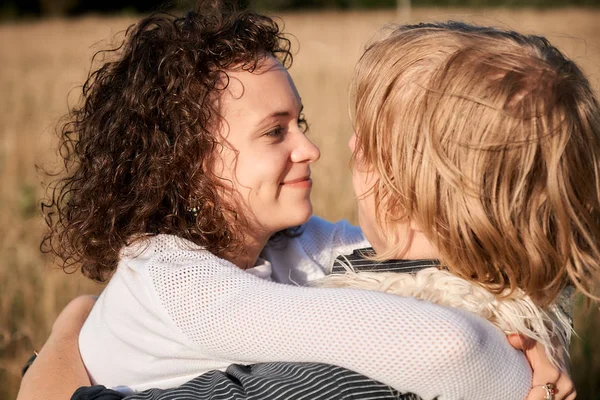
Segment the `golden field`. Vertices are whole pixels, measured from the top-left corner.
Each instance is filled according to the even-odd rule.
[[[50,169],[57,166],[55,128],[59,119],[77,100],[93,54],[111,43],[113,36],[135,21],[133,17],[89,17],[69,20],[62,19],[0,25],[0,217],[0,400],[16,398],[21,367],[33,350],[41,347],[57,314],[69,300],[81,293],[98,293],[102,287],[82,278],[79,273],[68,275],[54,267],[51,259],[39,253],[39,243],[45,228],[38,209],[43,193],[42,182],[46,180],[36,166]],[[456,19],[512,28],[521,31],[544,34],[580,64],[591,79],[596,90],[600,92],[600,10],[571,9],[539,10],[479,9],[475,10],[439,9],[414,9],[411,13],[399,15],[392,11],[336,13],[304,13],[283,15],[281,19],[286,31],[292,34],[296,56],[291,71],[304,102],[311,129],[310,136],[322,149],[322,158],[314,168],[314,186],[313,197],[316,213],[330,219],[346,218],[356,222],[354,204],[348,170],[349,155],[346,144],[351,131],[347,108],[348,85],[352,69],[365,43],[385,23],[401,20],[420,21]],[[586,309],[578,298],[576,329],[580,336],[574,339],[572,349],[572,371],[581,399],[600,399],[600,316],[596,306]]]

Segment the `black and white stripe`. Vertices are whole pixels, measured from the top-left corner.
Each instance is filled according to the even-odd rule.
[[[345,273],[350,265],[355,272],[386,272],[409,273],[415,273],[423,269],[431,267],[441,268],[439,260],[432,259],[410,260],[400,260],[374,261],[368,258],[376,254],[372,248],[357,249],[351,254],[337,257],[332,268],[331,273],[336,274]]]
[[[211,371],[195,378],[180,387],[171,389],[151,389],[143,392],[127,395],[99,386],[80,388],[70,400],[223,400],[422,400],[419,396],[412,394],[402,394],[388,386],[370,379],[355,372],[333,365],[313,363],[287,363],[275,362],[250,365],[242,365],[234,364],[228,367],[226,371]]]
[[[421,398],[412,394],[403,395],[388,386],[372,380],[357,373],[337,366],[313,363],[265,363],[246,366],[233,364],[225,372],[213,371],[203,374],[178,388],[167,390],[155,389],[127,396],[124,400],[197,400],[201,399],[214,400],[341,400],[373,400],[377,399],[416,400]]]

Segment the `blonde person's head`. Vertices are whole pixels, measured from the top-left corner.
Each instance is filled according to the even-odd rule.
[[[571,282],[592,298],[600,269],[600,110],[589,83],[579,68],[544,38],[453,22],[396,27],[369,46],[357,65],[353,88],[352,112],[357,136],[355,162],[374,170],[380,177],[373,188],[377,206],[378,223],[389,239],[388,251],[380,257],[388,257],[405,245],[393,231],[409,220],[415,223],[435,248],[442,262],[452,272],[466,279],[478,281],[496,293],[519,287],[539,305],[544,306],[554,301],[563,287]]]

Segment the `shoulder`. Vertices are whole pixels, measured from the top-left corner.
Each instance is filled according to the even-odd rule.
[[[177,236],[164,234],[144,236],[146,237],[137,239],[129,245],[123,248],[120,253],[120,258],[122,262],[129,263],[133,261],[148,262],[169,263],[173,265],[177,265],[190,261],[228,262],[226,260],[215,255],[203,247],[183,238]]]
[[[116,275],[123,274],[138,274],[146,277],[155,283],[169,277],[173,277],[190,273],[201,273],[203,277],[229,272],[235,273],[239,272],[237,267],[229,261],[215,255],[203,247],[182,238],[172,235],[161,234],[143,238],[124,248],[121,252],[121,257]]]
[[[353,249],[370,246],[368,242],[364,236],[360,227],[352,225],[346,220],[342,220],[335,222],[330,222],[319,217],[313,216],[309,221],[302,226],[302,233],[299,239],[306,245],[313,245],[317,246],[322,245],[331,246],[335,246],[339,245],[343,246],[347,245]]]
[[[348,220],[340,220],[336,222],[331,222],[317,216],[312,216],[306,223],[302,225],[303,232],[309,232],[313,234],[322,234],[326,235],[337,234],[345,232],[351,233],[362,237],[362,232],[360,227],[352,225]]]
[[[351,224],[347,221],[343,220],[333,223],[318,217],[312,217],[303,227],[303,231],[299,239],[302,246],[309,256],[318,260],[319,264],[329,269],[337,256],[351,254],[355,249],[369,247],[371,246],[364,236],[360,228]]]

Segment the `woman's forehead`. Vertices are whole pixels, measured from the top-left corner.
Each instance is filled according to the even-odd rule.
[[[295,110],[301,107],[301,100],[293,81],[286,69],[275,57],[269,57],[254,71],[233,70],[226,72],[229,78],[228,87],[222,92],[221,103],[226,114],[246,115],[244,116],[267,114],[275,112]]]

